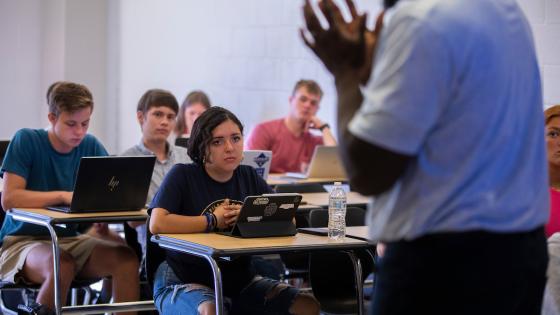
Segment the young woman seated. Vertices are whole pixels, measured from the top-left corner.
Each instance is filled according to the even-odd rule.
[[[226,109],[218,107],[211,107],[200,116],[194,124],[187,154],[192,158],[193,164],[178,164],[173,167],[164,180],[151,205],[151,218],[149,227],[152,233],[202,233],[230,227],[236,222],[241,206],[229,200],[242,200],[247,196],[272,192],[267,184],[255,171],[252,167],[240,165],[243,154],[243,126],[235,115]],[[303,294],[296,289],[285,284],[258,275],[251,265],[251,257],[245,256],[226,261],[220,261],[219,265],[223,278],[223,291],[226,298],[231,301],[230,314],[319,314],[319,304],[312,296]],[[213,276],[209,265],[204,259],[170,250],[166,254],[166,261],[161,264],[156,273],[154,287],[154,299],[156,307],[161,314],[215,314],[215,299],[213,287]],[[210,206],[214,209],[213,213],[204,210]]]

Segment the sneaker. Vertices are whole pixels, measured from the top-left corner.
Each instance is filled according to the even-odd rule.
[[[18,305],[18,309],[24,313],[22,314],[39,315],[54,315],[55,313],[54,311],[50,310],[47,306],[36,303],[32,304],[28,306],[23,304]]]

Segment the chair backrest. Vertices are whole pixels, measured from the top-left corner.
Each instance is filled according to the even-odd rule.
[[[346,214],[346,226],[360,226],[365,225],[365,216],[366,212],[364,209],[357,207],[347,207]],[[324,227],[328,226],[328,209],[312,209],[309,214],[309,227]]]
[[[152,235],[149,228],[150,218],[148,217],[146,224],[146,257],[145,261],[146,277],[152,290],[156,271],[159,266],[165,259],[166,255],[164,250],[157,244],[151,241]]]
[[[305,183],[303,184],[297,184],[281,185],[277,185],[275,189],[276,193],[307,193],[326,192],[326,191],[322,185],[317,183]]]

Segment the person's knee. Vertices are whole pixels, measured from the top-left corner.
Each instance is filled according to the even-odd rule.
[[[132,249],[127,246],[124,245],[120,246],[116,246],[112,251],[112,258],[117,268],[134,269],[138,269],[139,265],[139,261],[136,255]]]
[[[298,294],[295,299],[290,308],[290,313],[296,315],[316,315],[320,313],[320,305],[316,299],[313,296],[305,294]]]
[[[200,315],[215,315],[216,313],[216,308],[214,302],[210,301],[205,301],[200,304],[199,305],[197,310]]]

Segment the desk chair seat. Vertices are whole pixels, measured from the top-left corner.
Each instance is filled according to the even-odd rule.
[[[310,274],[309,277],[314,296],[320,302],[322,311],[332,314],[353,314],[358,313],[359,308],[358,301],[358,287],[355,281],[355,271],[352,255],[348,252],[325,253],[320,252],[310,254],[309,263]],[[354,257],[360,260],[362,267],[362,275],[363,281],[373,270],[373,259],[374,247],[370,250],[363,250],[356,252]],[[361,226],[365,224],[365,210],[357,207],[348,207],[346,215],[346,226]],[[310,212],[310,218],[309,216],[310,227],[324,227],[328,226],[328,209],[315,209]]]

